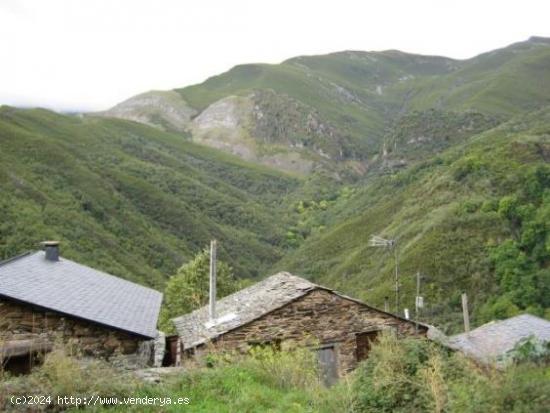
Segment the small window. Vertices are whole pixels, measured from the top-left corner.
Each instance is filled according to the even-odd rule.
[[[260,341],[251,341],[247,343],[251,349],[258,349],[271,348],[276,351],[280,351],[281,349],[281,339],[274,339],[276,340]]]
[[[371,331],[359,333],[356,336],[356,357],[357,361],[361,361],[367,359],[371,349],[373,341],[375,342],[380,331],[376,330],[377,331]]]

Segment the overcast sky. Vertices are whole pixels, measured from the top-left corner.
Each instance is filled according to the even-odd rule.
[[[465,58],[527,38],[532,35],[550,36],[550,2],[542,0],[501,1],[461,0],[381,0],[375,1],[353,0],[193,0],[0,0],[0,103],[21,106],[41,106],[59,110],[103,110],[137,93],[155,89],[169,89],[200,82],[237,64],[253,62],[276,63],[296,55],[325,53],[347,49],[362,50],[400,49],[408,52],[443,55],[455,58]]]

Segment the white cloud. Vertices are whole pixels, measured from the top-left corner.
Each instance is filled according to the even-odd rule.
[[[550,4],[535,0],[513,1],[415,1],[293,0],[263,1],[241,0],[204,0],[198,1],[152,0],[1,0],[0,5],[0,35],[3,41],[0,50],[0,104],[37,105],[58,109],[103,110],[132,95],[151,89],[169,89],[199,82],[236,64],[251,62],[279,62],[295,55],[324,53],[346,49],[369,50],[398,49],[411,52],[465,58],[535,35],[550,35],[547,17],[550,13]]]

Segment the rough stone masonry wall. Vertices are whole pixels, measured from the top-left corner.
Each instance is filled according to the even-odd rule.
[[[213,344],[218,348],[246,350],[248,343],[291,340],[299,342],[312,337],[318,344],[334,344],[338,365],[338,370],[341,375],[355,368],[357,364],[356,355],[356,333],[393,328],[400,335],[415,335],[415,325],[387,314],[373,310],[365,306],[337,295],[325,290],[315,290],[300,299],[289,304],[250,323],[224,335]],[[425,328],[419,327],[420,334],[425,334]]]
[[[57,313],[39,310],[32,307],[5,300],[0,299],[0,343],[13,340],[27,340],[48,341],[54,344],[68,345],[80,355],[98,357],[111,360],[120,365],[124,365],[126,361],[131,361],[128,357],[133,356],[144,358],[139,353],[143,349],[144,339],[121,331],[111,329],[81,320],[61,315]],[[136,365],[143,362],[135,359]]]

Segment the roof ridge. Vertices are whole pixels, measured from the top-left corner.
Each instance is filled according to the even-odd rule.
[[[37,250],[30,250],[20,254],[1,261],[0,262],[0,266],[2,266],[10,263],[27,256],[32,254],[38,252]]]
[[[0,297],[85,320],[145,337],[155,338],[159,311],[162,299],[162,293],[156,290],[77,262],[63,258],[53,264],[44,259],[44,252],[39,250],[33,253],[26,253],[8,260],[9,264],[0,267]]]
[[[236,291],[226,296],[216,300],[216,304],[219,305],[229,302],[235,298],[241,296],[244,292],[249,291],[252,289],[256,289],[260,286],[267,283],[271,280],[282,277],[295,278],[310,284],[309,288],[303,290],[303,295],[315,288],[320,288],[322,287],[302,277],[293,274],[287,271],[280,271],[262,279],[257,282],[250,285],[242,289]],[[199,314],[204,312],[208,309],[208,304],[206,304],[189,312],[173,318],[171,319],[174,320],[183,319],[194,314]]]
[[[525,312],[514,316],[503,319],[492,320],[477,327],[468,332],[464,332],[460,333],[450,336],[450,338],[455,338],[463,336],[471,337],[471,333],[484,333],[488,328],[493,327],[501,328],[501,326],[505,325],[509,325],[512,320],[515,320],[521,317],[527,317],[532,318],[536,320],[545,321],[550,323],[550,321],[538,316]]]
[[[186,345],[193,347],[254,321],[287,305],[314,291],[321,290],[366,307],[373,311],[414,324],[429,328],[429,326],[414,320],[406,319],[398,315],[383,311],[364,302],[345,295],[327,287],[322,286],[302,277],[285,271],[281,271],[243,289],[237,291],[217,301],[217,309],[220,315],[214,320],[210,320],[206,304],[190,312],[171,319],[175,326],[179,336],[187,341]],[[223,319],[230,314],[234,316],[227,319]]]

